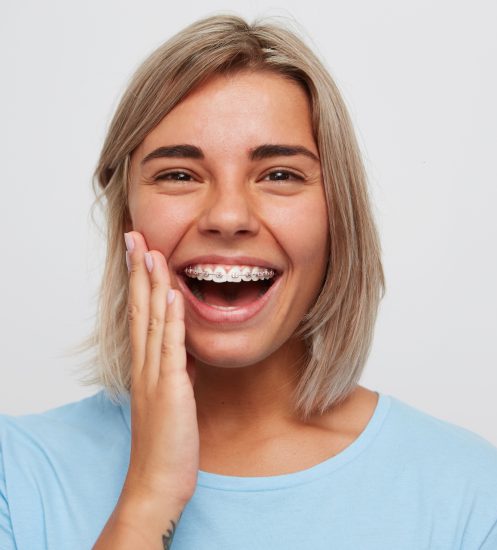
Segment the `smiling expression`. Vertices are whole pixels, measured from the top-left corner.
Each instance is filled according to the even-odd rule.
[[[133,152],[131,159],[129,206],[133,229],[142,233],[149,249],[161,252],[168,262],[172,286],[185,291],[185,265],[207,263],[201,257],[218,256],[219,264],[271,266],[277,271],[276,281],[264,297],[256,312],[237,320],[211,319],[185,299],[186,342],[188,351],[202,362],[212,365],[231,367],[254,365],[266,359],[288,342],[305,314],[314,303],[322,284],[329,252],[328,219],[318,150],[313,137],[308,97],[298,84],[274,73],[244,71],[231,76],[217,75],[192,91],[153,129]]]

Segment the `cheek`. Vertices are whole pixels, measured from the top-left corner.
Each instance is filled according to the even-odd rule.
[[[273,216],[272,225],[275,235],[288,255],[291,262],[297,267],[304,265],[308,268],[315,267],[320,273],[328,256],[328,249],[329,235],[327,210],[324,198],[318,197],[303,198],[298,204],[293,204],[284,210],[280,210],[277,216]]]
[[[163,253],[167,259],[182,237],[191,223],[193,213],[190,210],[185,204],[180,204],[169,197],[156,197],[144,198],[140,202],[135,202],[134,207],[130,211],[134,229],[143,235],[147,244],[149,250],[157,250]]]

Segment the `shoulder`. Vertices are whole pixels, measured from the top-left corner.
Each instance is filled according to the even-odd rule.
[[[29,455],[34,456],[42,454],[46,457],[52,453],[62,456],[65,454],[74,455],[83,447],[87,449],[119,435],[125,426],[121,408],[118,403],[111,400],[103,389],[102,390],[89,397],[50,409],[40,413],[17,415],[0,414],[0,451],[4,457],[8,454],[25,456]]]
[[[55,407],[39,413],[22,414],[18,415],[0,414],[0,435],[8,430],[19,431],[30,431],[71,430],[69,431],[92,429],[97,430],[103,427],[99,422],[105,423],[112,421],[112,417],[119,414],[119,404],[108,397],[105,391],[101,390],[89,397],[76,401]]]
[[[471,470],[476,466],[489,468],[493,473],[497,473],[497,448],[487,439],[468,429],[437,417],[392,396],[389,396],[391,402],[388,420],[385,427],[390,436],[396,436],[398,443],[402,442],[406,449],[413,458],[426,459],[443,463],[445,467],[452,467]]]
[[[472,531],[486,532],[497,523],[497,448],[485,438],[463,427],[436,417],[390,395],[390,409],[380,435],[383,439],[382,457],[392,469],[395,481],[411,488],[416,494],[425,495],[426,506],[438,514],[442,510],[444,515],[467,519],[466,529]]]
[[[386,395],[384,420],[381,429],[371,447],[370,459],[379,477],[387,482],[388,490],[387,495],[406,509],[415,505],[412,513],[428,518],[433,529],[445,529],[447,533],[457,534],[457,548],[491,548],[497,537],[497,449],[490,441],[468,429],[437,417],[390,395]]]
[[[35,414],[17,415],[0,415],[0,547],[5,546],[2,534],[8,532],[11,541],[15,537],[17,547],[30,548],[41,540],[52,540],[57,548],[63,548],[62,539],[84,541],[85,547],[90,547],[102,526],[102,518],[107,518],[115,505],[126,473],[129,459],[130,435],[121,406],[108,398],[103,390],[89,397]],[[44,514],[48,508],[51,514]]]

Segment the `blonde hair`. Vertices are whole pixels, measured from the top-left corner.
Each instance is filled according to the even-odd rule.
[[[370,350],[379,303],[385,292],[380,246],[368,195],[365,172],[349,115],[337,87],[323,64],[295,32],[279,24],[257,19],[252,25],[236,15],[221,14],[207,17],[194,22],[172,37],[151,54],[135,72],[111,122],[94,175],[93,186],[96,198],[92,208],[103,202],[107,225],[107,256],[100,292],[95,330],[78,348],[77,353],[93,349],[93,357],[83,365],[90,372],[80,380],[83,385],[99,384],[105,388],[110,399],[115,402],[130,389],[130,353],[127,310],[128,277],[125,263],[123,233],[131,224],[127,201],[130,154],[161,120],[188,92],[213,75],[234,73],[241,70],[269,71],[299,83],[309,96],[314,136],[319,151],[329,220],[330,251],[328,265],[319,296],[300,324],[295,335],[305,341],[308,355],[299,376],[294,396],[295,409],[304,421],[317,412],[321,414],[345,399],[358,383]]]

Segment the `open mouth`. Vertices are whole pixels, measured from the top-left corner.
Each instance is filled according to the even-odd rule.
[[[223,282],[219,283],[207,280],[200,280],[184,276],[185,282],[190,291],[198,300],[211,306],[224,307],[241,307],[249,305],[263,296],[274,283],[277,277],[276,275],[272,278],[267,280],[231,282]]]

